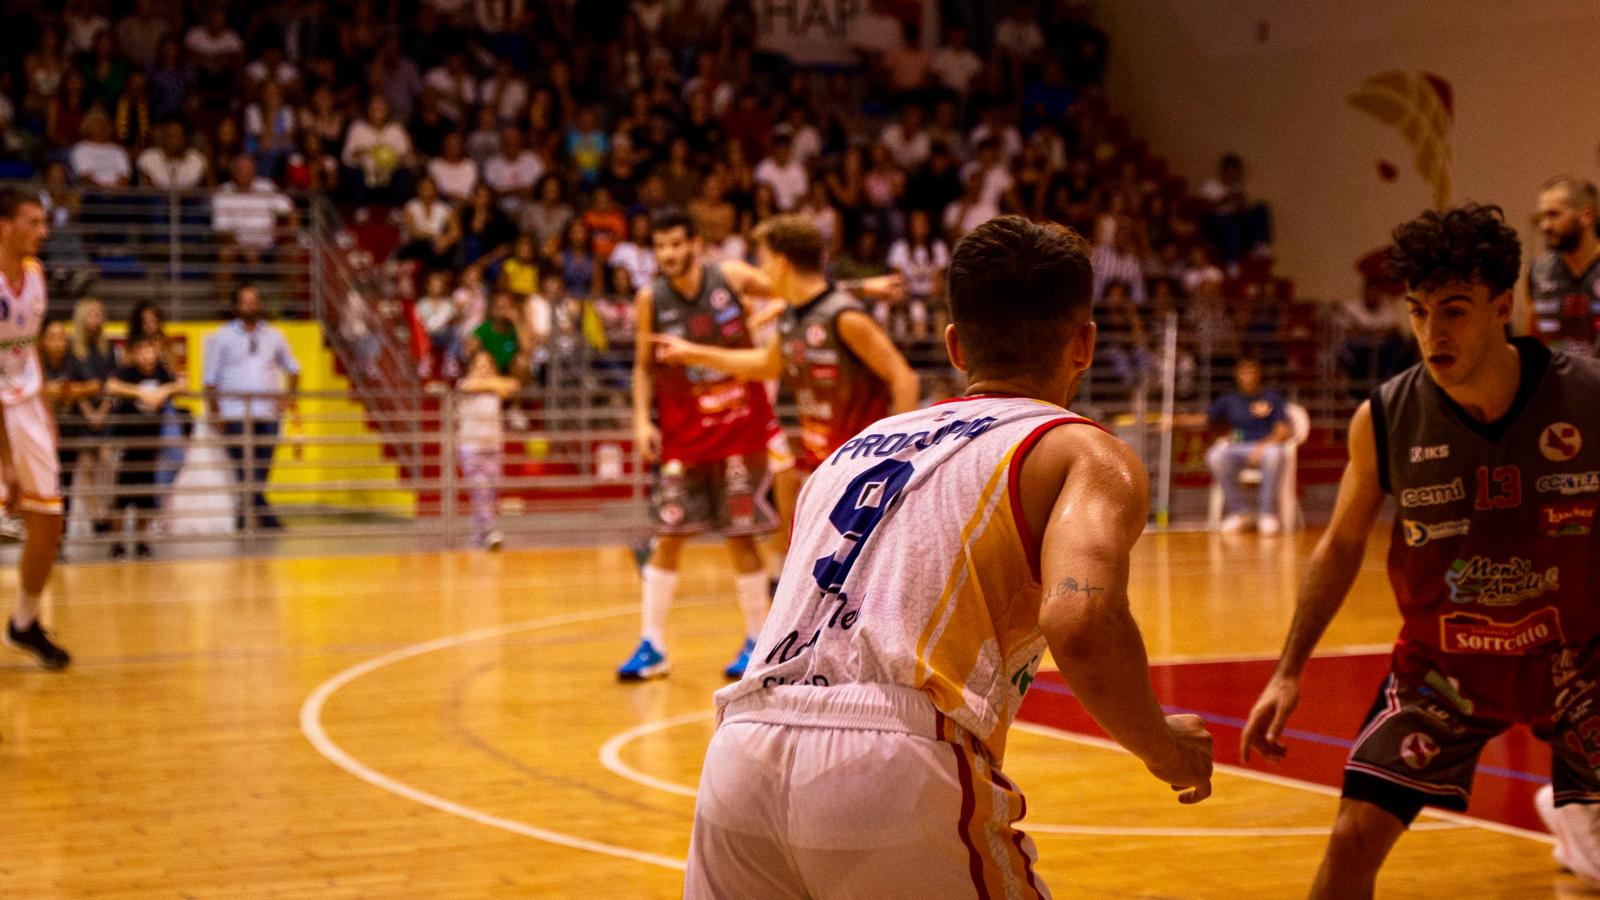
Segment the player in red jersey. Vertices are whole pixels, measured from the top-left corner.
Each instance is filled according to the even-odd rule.
[[[1553,748],[1553,782],[1541,810],[1560,840],[1555,854],[1581,875],[1600,872],[1595,806],[1600,800],[1600,693],[1600,604],[1594,520],[1600,485],[1600,362],[1549,349],[1535,339],[1506,339],[1520,259],[1520,242],[1497,207],[1464,206],[1444,213],[1428,212],[1396,228],[1386,262],[1392,276],[1401,282],[1424,362],[1386,382],[1357,411],[1349,431],[1350,462],[1341,482],[1333,520],[1313,552],[1285,649],[1241,736],[1241,756],[1283,757],[1285,725],[1298,700],[1300,674],[1355,578],[1386,492],[1398,501],[1387,569],[1403,621],[1388,675],[1348,758],[1337,820],[1312,892],[1313,897],[1371,897],[1380,865],[1423,806],[1466,809],[1478,756],[1487,741],[1517,723],[1525,724]]]
[[[665,621],[677,583],[680,552],[686,538],[713,528],[725,537],[734,564],[736,593],[745,618],[745,640],[738,658],[725,672],[732,678],[742,674],[754,636],[760,632],[770,601],[765,570],[754,538],[775,529],[777,518],[765,497],[770,484],[766,450],[774,415],[762,384],[708,369],[667,365],[652,354],[653,339],[664,334],[731,348],[752,347],[744,297],[771,293],[765,279],[750,265],[733,259],[710,265],[700,261],[700,242],[689,216],[670,210],[653,220],[652,239],[660,273],[654,283],[641,289],[636,296],[637,340],[633,380],[635,437],[646,460],[660,462],[654,496],[656,536],[650,558],[642,569],[642,633],[639,647],[617,672],[622,681],[642,680],[667,675]]]
[[[778,340],[760,349],[737,349],[707,345],[665,335],[656,336],[658,360],[716,369],[741,378],[760,380],[781,377],[796,397],[801,427],[801,446],[795,471],[779,477],[775,492],[779,515],[787,525],[805,477],[852,436],[884,416],[912,411],[920,401],[917,374],[859,300],[823,275],[824,238],[810,219],[794,214],[776,216],[759,225],[755,235],[759,267],[777,295],[789,304],[780,317]]]

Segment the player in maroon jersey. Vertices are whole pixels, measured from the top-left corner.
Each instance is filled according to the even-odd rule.
[[[704,366],[754,381],[782,377],[796,397],[801,427],[801,446],[794,475],[780,478],[775,492],[782,521],[788,523],[803,480],[838,447],[867,426],[886,415],[913,411],[919,401],[918,377],[861,302],[823,275],[824,239],[816,226],[802,215],[776,215],[759,226],[755,236],[760,267],[778,296],[789,304],[780,317],[778,341],[759,349],[719,347],[665,335],[656,336],[658,360],[690,366]]]
[[[1594,803],[1600,803],[1600,693],[1600,603],[1594,520],[1600,486],[1600,362],[1549,348],[1534,338],[1506,339],[1520,259],[1520,242],[1498,208],[1471,206],[1424,214],[1396,228],[1386,262],[1391,274],[1407,287],[1405,299],[1424,361],[1385,383],[1357,411],[1349,431],[1350,462],[1341,482],[1333,520],[1313,552],[1285,650],[1243,730],[1240,754],[1282,758],[1284,727],[1298,700],[1300,674],[1355,578],[1386,492],[1398,500],[1387,569],[1403,620],[1389,673],[1347,760],[1339,815],[1312,893],[1315,897],[1370,897],[1387,853],[1424,806],[1465,810],[1479,753],[1487,741],[1518,722],[1552,746],[1554,790],[1546,789],[1541,810],[1559,838],[1556,857],[1592,880],[1600,870]]]

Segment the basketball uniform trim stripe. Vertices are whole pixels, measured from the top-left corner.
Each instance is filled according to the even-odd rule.
[[[972,836],[972,826],[976,808],[976,793],[972,768],[965,749],[957,744],[950,744],[956,758],[957,776],[960,784],[962,796],[957,829],[968,855],[969,872],[980,900],[989,900],[990,896],[984,875],[985,869],[982,858]]]
[[[942,702],[952,690],[955,696],[955,709],[964,702],[962,685],[952,685],[942,678],[935,684],[932,679],[936,675],[931,664],[931,648],[942,634],[955,605],[956,600],[969,572],[965,555],[956,560],[947,576],[944,588],[928,619],[928,623],[916,646],[916,681],[918,686],[928,689],[935,699],[935,706],[943,711],[947,708]],[[962,529],[961,546],[970,548],[973,538],[991,517],[996,495],[1015,448],[1001,460],[982,491],[974,512]]]
[[[1017,796],[1019,803],[1019,811],[1012,823],[1013,832],[1012,839],[1022,863],[1028,885],[1037,897],[1044,897],[1033,869],[1034,857],[1030,856],[1026,848],[1026,835],[1021,829],[1015,828],[1015,822],[1019,822],[1027,817],[1027,800],[1018,787],[997,768],[993,768],[990,773],[1003,787]]]
[[[1024,514],[1021,493],[1021,471],[1026,457],[1036,443],[1050,431],[1062,425],[1082,423],[1101,428],[1098,424],[1085,417],[1063,417],[1045,422],[1021,440],[1013,451],[1008,469],[1008,496],[1017,531],[1033,577],[1036,582],[1041,578],[1041,564],[1038,547],[1034,540]]]

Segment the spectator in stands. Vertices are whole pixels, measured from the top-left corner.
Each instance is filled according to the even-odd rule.
[[[588,105],[579,111],[576,123],[567,130],[564,142],[567,156],[572,161],[583,187],[592,187],[597,182],[611,148],[609,138],[602,125],[599,109]]]
[[[458,252],[461,239],[461,227],[455,209],[439,195],[438,187],[431,176],[424,176],[417,182],[417,195],[403,206],[404,225],[403,230],[404,242],[397,252],[398,258],[419,260],[426,268],[443,268],[453,263]]]
[[[1091,252],[1091,260],[1094,270],[1094,296],[1097,301],[1103,298],[1107,284],[1118,280],[1127,286],[1131,300],[1139,306],[1145,305],[1147,299],[1142,257],[1135,244],[1135,231],[1125,219],[1116,227],[1110,244],[1097,244]]]
[[[612,251],[607,261],[608,268],[615,270],[620,269],[627,274],[630,287],[628,294],[648,285],[654,280],[657,272],[657,264],[652,247],[651,228],[651,217],[648,213],[640,212],[629,216],[629,235],[627,240],[617,245]]]
[[[1198,295],[1207,285],[1215,292],[1220,293],[1221,286],[1225,279],[1223,271],[1213,263],[1210,251],[1203,245],[1197,245],[1190,249],[1189,259],[1181,274],[1184,293],[1190,296]]]
[[[1250,525],[1249,501],[1239,481],[1239,473],[1246,467],[1260,470],[1258,531],[1264,535],[1276,535],[1282,528],[1277,515],[1278,485],[1284,458],[1284,444],[1291,435],[1286,403],[1276,391],[1262,390],[1261,367],[1258,359],[1244,356],[1235,365],[1236,391],[1220,395],[1212,404],[1208,416],[1211,426],[1229,429],[1229,438],[1214,445],[1207,454],[1207,465],[1224,492],[1226,515],[1220,526],[1221,533],[1237,533]]]
[[[914,23],[905,23],[902,27],[902,38],[897,44],[882,55],[881,62],[887,72],[890,90],[901,102],[914,103],[920,101],[922,92],[931,79],[931,55],[922,47],[920,27]]]
[[[885,237],[899,234],[904,226],[899,206],[905,196],[906,184],[906,173],[894,162],[886,147],[877,142],[870,149],[870,166],[863,175],[862,184],[865,203],[861,219],[861,226],[880,230]]]
[[[570,223],[560,243],[555,261],[560,269],[568,293],[580,298],[586,298],[604,285],[604,274],[601,262],[591,250],[591,235],[587,226],[581,218]]]
[[[86,100],[92,106],[97,105],[110,109],[122,95],[128,73],[126,67],[117,56],[114,39],[110,31],[106,30],[99,33],[89,54],[82,67],[86,81]]]
[[[134,510],[135,557],[144,561],[154,556],[144,538],[159,506],[157,472],[164,412],[173,397],[187,390],[186,379],[173,374],[160,359],[158,336],[147,334],[130,339],[126,347],[124,363],[106,383],[106,393],[117,400],[113,433],[121,447],[121,461],[117,476],[118,492],[113,506],[117,511]],[[119,541],[112,546],[112,558],[121,560],[129,555],[126,543]]]
[[[773,192],[778,211],[788,211],[795,208],[808,189],[809,177],[804,165],[794,157],[791,137],[784,131],[773,135],[770,155],[760,161],[754,172],[756,182],[768,185]]]
[[[1002,156],[1000,139],[987,135],[973,143],[977,150],[976,159],[965,167],[961,174],[964,179],[976,174],[982,178],[981,202],[998,210],[1026,211],[1016,192],[1016,181],[1011,171],[1009,157]]]
[[[1039,61],[1046,47],[1045,37],[1036,19],[1036,11],[1033,3],[1025,0],[1014,5],[1009,15],[996,26],[992,42],[995,54],[1012,73],[1011,77],[1015,85],[1023,82],[1023,70]]]
[[[184,61],[182,46],[174,35],[168,34],[161,39],[156,48],[156,62],[148,69],[148,93],[152,118],[158,120],[178,116],[190,110],[192,105],[195,80],[193,69]]]
[[[101,391],[80,398],[78,405],[85,437],[95,440],[97,447],[81,455],[85,485],[93,494],[85,501],[85,509],[96,535],[107,534],[111,529],[108,494],[113,484],[115,471],[115,453],[102,442],[107,437],[112,400]],[[81,365],[86,379],[105,385],[117,368],[111,345],[105,333],[105,311],[101,300],[85,297],[74,305],[71,334],[72,353]]]
[[[262,88],[259,100],[246,107],[244,118],[245,150],[255,158],[259,170],[271,178],[278,177],[289,155],[294,151],[296,144],[297,123],[294,111],[285,101],[284,88],[276,81],[269,81]]]
[[[431,355],[422,361],[422,378],[430,378],[434,370],[433,359],[441,360],[442,376],[450,381],[459,376],[462,346],[458,328],[460,312],[452,297],[449,272],[435,269],[426,275],[424,292],[415,303],[416,318],[429,339]]]
[[[218,251],[224,279],[232,277],[231,264],[239,259],[253,266],[269,261],[278,240],[280,226],[293,229],[296,218],[294,205],[270,180],[258,176],[255,162],[250,156],[241,154],[233,160],[231,180],[217,188],[212,197],[212,228],[226,239],[226,245]]]
[[[1270,256],[1271,229],[1269,212],[1265,205],[1252,201],[1245,192],[1243,162],[1237,154],[1228,154],[1219,161],[1216,175],[1202,182],[1197,193],[1210,207],[1202,224],[1202,229],[1206,237],[1217,249],[1223,263],[1232,271],[1236,271],[1240,260],[1247,254]]]
[[[49,318],[41,331],[38,343],[40,361],[44,380],[43,394],[57,424],[58,434],[58,461],[63,499],[63,517],[69,519],[73,496],[73,484],[80,449],[74,444],[85,437],[82,415],[78,411],[80,402],[98,397],[102,394],[102,383],[91,376],[71,350],[67,323],[59,318]]]
[[[615,246],[628,237],[629,227],[624,210],[616,203],[610,186],[602,184],[595,188],[590,207],[580,218],[590,234],[590,249],[597,263],[601,266],[606,265]],[[596,288],[602,287],[604,282],[597,282]]]
[[[302,133],[313,133],[319,136],[325,148],[337,153],[342,146],[348,121],[344,113],[338,105],[334,91],[330,85],[323,84],[316,87],[311,95],[309,104],[301,109],[299,116],[299,126]]]
[[[176,23],[162,15],[156,0],[137,0],[131,13],[125,16],[116,23],[115,30],[116,42],[123,57],[137,69],[148,69],[156,62],[158,49],[163,37],[176,30]]]
[[[1109,372],[1121,390],[1134,389],[1143,377],[1154,376],[1156,361],[1142,314],[1133,302],[1128,282],[1118,280],[1107,283],[1096,317],[1100,327],[1096,349],[1097,363]]]
[[[46,143],[52,148],[68,147],[79,137],[81,126],[86,116],[91,110],[86,98],[87,82],[80,68],[72,67],[67,70],[60,87],[51,100],[46,112],[45,125]]]
[[[145,150],[138,158],[136,167],[141,185],[167,190],[188,191],[200,187],[205,180],[207,167],[204,156],[189,143],[184,123],[179,119],[171,119],[161,124],[159,131],[159,145]]]
[[[225,4],[214,4],[207,9],[203,24],[194,26],[185,34],[184,45],[192,60],[199,79],[199,87],[208,94],[223,96],[232,85],[234,75],[244,63],[245,46],[242,37],[228,25]]]
[[[471,516],[471,545],[476,548],[498,550],[504,539],[494,527],[496,511],[496,486],[502,475],[504,434],[502,406],[505,400],[520,390],[520,382],[497,373],[494,358],[486,351],[479,351],[472,357],[467,376],[457,385],[457,460],[470,492]]]
[[[980,57],[968,47],[968,29],[958,26],[947,28],[945,42],[931,57],[929,68],[943,87],[961,97],[967,96],[974,79],[983,69],[983,63]]]
[[[301,73],[295,65],[286,59],[284,49],[280,44],[273,42],[261,47],[259,58],[245,66],[243,74],[252,94],[259,94],[267,84],[277,84],[286,95],[296,93],[301,83]]]
[[[1413,361],[1401,321],[1403,287],[1387,279],[1377,267],[1369,265],[1363,273],[1362,297],[1341,304],[1335,311],[1336,320],[1345,335],[1338,356],[1339,369],[1349,379],[1351,399],[1365,398],[1376,385],[1406,368]]]
[[[499,195],[501,207],[509,214],[515,215],[532,196],[532,188],[546,172],[546,165],[537,153],[524,145],[522,130],[514,125],[501,130],[500,151],[484,164],[484,181]]]
[[[126,348],[141,337],[151,337],[156,343],[159,359],[170,371],[182,373],[182,361],[165,329],[165,317],[155,300],[140,300],[133,308],[128,319],[121,362],[127,363]],[[162,409],[162,425],[160,434],[165,443],[159,455],[159,464],[156,474],[156,483],[164,487],[173,483],[185,457],[181,439],[188,434],[188,412],[169,402]]]
[[[884,128],[879,137],[880,142],[888,151],[895,163],[905,170],[914,170],[926,162],[931,152],[931,137],[924,124],[925,113],[921,106],[909,103],[903,108],[897,121]]]
[[[533,236],[529,234],[521,234],[516,238],[511,255],[501,267],[498,285],[501,290],[507,291],[519,298],[525,298],[536,292],[538,288],[541,265]]]
[[[889,274],[890,270],[885,261],[879,232],[871,229],[862,229],[857,233],[854,241],[848,250],[840,254],[831,261],[829,275],[835,282],[867,279]]]
[[[907,236],[891,245],[887,259],[889,267],[904,276],[906,288],[905,306],[909,314],[911,339],[921,342],[930,335],[931,310],[942,308],[945,272],[950,262],[948,245],[933,234],[931,219],[926,209],[915,209],[909,215]]]
[[[336,155],[327,149],[320,134],[313,132],[301,132],[297,149],[287,159],[284,178],[285,187],[294,190],[327,194],[336,194],[340,184],[340,162]]]
[[[465,146],[466,154],[482,169],[487,163],[501,152],[501,131],[503,127],[491,108],[481,106],[477,111],[475,127],[466,134]]]
[[[358,207],[375,203],[390,206],[400,205],[407,192],[407,168],[412,162],[412,145],[409,134],[403,124],[391,120],[387,102],[382,96],[373,96],[368,101],[366,118],[352,124],[345,138],[342,159],[345,166],[360,173],[358,177],[350,179],[354,192],[354,200]]]
[[[297,398],[301,368],[282,332],[262,320],[261,296],[257,288],[247,283],[235,289],[233,303],[234,318],[207,337],[202,350],[203,380],[211,422],[221,422],[223,436],[228,437],[227,451],[234,464],[240,488],[251,494],[236,518],[237,527],[244,529],[253,521],[259,528],[276,529],[283,527],[264,496],[284,415],[298,419]],[[245,460],[247,452],[252,456],[247,467]]]
[[[112,136],[110,119],[103,110],[95,109],[83,118],[82,129],[83,137],[71,149],[70,162],[73,175],[79,180],[103,188],[119,188],[130,184],[132,169],[127,149],[111,140]]]
[[[417,108],[419,98],[424,94],[424,87],[416,65],[401,53],[398,35],[391,32],[384,40],[380,50],[367,66],[367,82],[369,90],[382,96],[390,105],[391,113],[397,120],[404,121],[410,120]]]
[[[463,215],[463,262],[468,264],[493,265],[503,256],[518,232],[496,202],[494,192],[488,185],[480,182],[474,190],[471,201]]]
[[[947,239],[954,243],[983,223],[999,215],[998,205],[985,199],[985,179],[982,171],[973,171],[965,178],[965,189],[961,197],[947,205],[942,216],[942,222]]]
[[[822,235],[824,242],[824,259],[830,257],[840,249],[843,239],[843,223],[841,213],[830,203],[826,185],[820,181],[813,181],[810,185],[804,201],[796,210],[814,224]]]
[[[428,71],[423,77],[424,89],[434,93],[438,99],[440,111],[447,117],[457,122],[464,122],[466,111],[477,105],[478,89],[477,84],[466,64],[466,58],[461,51],[452,51],[446,55],[443,64]]]
[[[485,283],[483,270],[481,266],[470,265],[462,268],[458,285],[452,295],[452,301],[460,312],[457,325],[459,345],[464,349],[470,336],[486,319],[488,303],[488,289]]]
[[[136,156],[150,145],[153,135],[153,118],[148,97],[148,79],[143,71],[135,71],[128,74],[121,96],[112,105],[113,117],[113,139]]]
[[[466,357],[471,360],[479,351],[487,352],[494,361],[496,370],[500,375],[509,375],[520,380],[526,377],[532,346],[524,337],[526,328],[517,298],[511,292],[500,290],[494,293],[491,300],[488,318],[473,333],[467,343]]]
[[[440,194],[449,202],[459,204],[467,203],[479,181],[479,170],[475,162],[465,155],[465,137],[457,131],[443,137],[441,154],[429,160],[425,169],[437,186]]]

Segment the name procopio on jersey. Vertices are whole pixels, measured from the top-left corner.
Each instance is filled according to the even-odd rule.
[[[935,430],[912,433],[899,432],[890,434],[877,433],[860,435],[847,441],[834,453],[829,465],[836,465],[847,457],[852,460],[864,456],[888,457],[908,447],[913,447],[919,452],[930,448],[947,438],[976,438],[985,432],[998,420],[994,417],[984,417],[973,421],[955,420]]]

